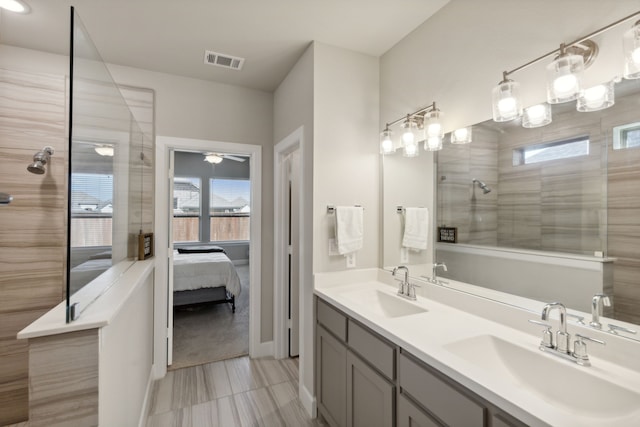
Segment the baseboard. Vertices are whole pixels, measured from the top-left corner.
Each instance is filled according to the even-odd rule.
[[[316,400],[312,393],[311,394],[305,385],[301,382],[299,385],[299,398],[302,404],[308,415],[312,418],[317,418],[317,409]]]
[[[248,265],[249,265],[249,259],[238,259],[236,260],[231,260],[233,265],[235,266]]]
[[[269,342],[264,342],[256,344],[253,349],[250,350],[250,357],[252,358],[269,357],[273,357],[274,353],[274,341],[267,341]]]
[[[149,410],[150,412],[151,396],[152,394],[154,381],[155,381],[153,373],[153,368],[150,372],[144,399],[138,425],[138,427],[144,427],[147,425]]]

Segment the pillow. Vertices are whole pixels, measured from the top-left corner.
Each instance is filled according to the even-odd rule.
[[[100,252],[92,255],[88,258],[91,260],[98,259],[111,259],[112,255],[111,249],[106,251]]]
[[[217,246],[192,246],[186,247],[177,248],[178,253],[182,254],[195,253],[211,253],[220,252],[226,254],[225,250],[221,247]]]

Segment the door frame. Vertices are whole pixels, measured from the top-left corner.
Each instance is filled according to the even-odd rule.
[[[279,359],[288,357],[288,313],[289,295],[285,285],[288,272],[288,243],[286,237],[288,222],[288,212],[286,211],[288,194],[287,188],[289,176],[285,160],[287,156],[295,151],[299,152],[300,165],[297,176],[291,178],[298,180],[299,188],[302,189],[302,175],[301,171],[303,159],[302,134],[302,128],[301,127],[274,146],[274,328],[273,332],[274,338],[274,358]],[[299,196],[298,211],[300,220],[298,234],[300,242],[302,242],[302,230],[304,230],[303,198]],[[300,256],[300,263],[298,282],[300,287],[304,276],[302,257]],[[301,301],[297,301],[300,309],[299,320],[303,317]],[[302,345],[301,327],[298,327],[299,335],[299,341]],[[298,247],[300,255],[302,251],[301,243]]]
[[[186,151],[214,151],[227,152],[249,156],[251,189],[250,243],[249,248],[250,288],[249,357],[254,358],[271,354],[271,342],[262,343],[260,334],[262,289],[261,276],[261,256],[262,232],[261,228],[262,210],[262,147],[258,145],[163,136],[156,136],[155,221],[162,226],[156,227],[156,262],[154,304],[155,313],[154,326],[154,371],[156,379],[166,375],[167,366],[169,317],[172,312],[169,302],[168,265],[171,259],[168,249],[170,245],[168,207],[170,202],[168,194],[169,164],[169,150]]]

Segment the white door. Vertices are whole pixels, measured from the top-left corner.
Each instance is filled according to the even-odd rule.
[[[168,273],[167,279],[168,283],[167,308],[167,365],[172,365],[173,334],[173,276],[173,219],[174,181],[174,150],[169,150],[168,191],[168,198],[169,202],[167,207],[169,211],[167,224],[168,230],[168,255],[167,259]]]
[[[288,275],[289,295],[288,300],[289,304],[289,357],[299,356],[299,296],[300,274],[300,246],[299,242],[300,230],[300,160],[299,151],[295,150],[288,158],[288,178],[289,184],[288,209],[289,215],[288,228],[289,262]]]

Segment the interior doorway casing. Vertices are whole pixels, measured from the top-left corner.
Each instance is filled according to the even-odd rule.
[[[156,140],[156,200],[155,215],[159,225],[156,229],[156,263],[154,305],[155,309],[154,330],[154,372],[156,379],[166,375],[168,347],[167,338],[169,334],[169,318],[171,311],[168,283],[171,259],[169,249],[171,245],[169,206],[170,202],[168,190],[173,179],[169,170],[169,153],[174,150],[195,151],[212,151],[233,153],[250,157],[251,201],[249,260],[250,266],[250,290],[249,356],[253,358],[272,354],[272,342],[261,343],[260,330],[261,308],[261,250],[262,162],[262,147],[258,145],[158,136]]]
[[[298,205],[299,213],[299,285],[299,341],[300,345],[299,364],[299,397],[307,413],[313,417],[316,413],[316,404],[314,395],[313,376],[314,369],[313,342],[313,292],[311,259],[312,249],[312,167],[311,152],[304,142],[304,127],[301,126],[274,146],[274,315],[274,357],[279,358],[288,357],[288,291],[285,280],[287,271],[288,247],[285,230],[286,223],[282,218],[289,213],[281,211],[286,207],[285,198],[289,195],[284,191],[287,187],[283,184],[287,175],[285,158],[297,150],[300,163],[298,181],[300,192]]]

